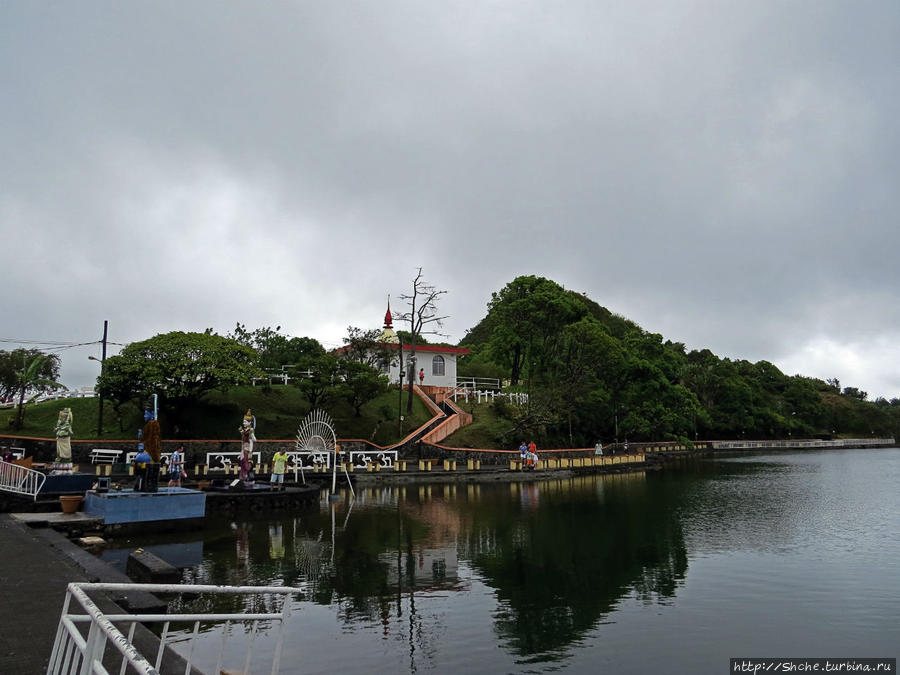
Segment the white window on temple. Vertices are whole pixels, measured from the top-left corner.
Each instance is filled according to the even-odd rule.
[[[439,355],[433,356],[432,367],[432,376],[445,376],[445,361],[443,357]]]

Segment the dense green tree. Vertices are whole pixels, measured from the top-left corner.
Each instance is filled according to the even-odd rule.
[[[243,345],[251,347],[257,352],[259,367],[267,371],[278,371],[287,365],[294,364],[308,356],[317,357],[323,355],[325,351],[321,344],[314,339],[307,337],[289,337],[280,332],[281,326],[260,328],[249,332],[243,324],[237,323],[234,332],[227,336]]]
[[[617,343],[593,317],[585,316],[578,321],[564,327],[561,331],[558,354],[548,363],[552,369],[547,385],[554,389],[566,422],[566,435],[570,445],[575,445],[577,436],[582,437],[589,427],[591,418],[599,412],[597,404],[603,404],[610,398],[608,386],[603,377],[606,366],[617,361],[619,349]]]
[[[465,377],[497,379],[500,383],[507,379],[507,373],[505,369],[493,361],[488,352],[489,348],[486,344],[471,345],[469,354],[460,355],[457,366],[460,380]]]
[[[340,360],[336,355],[327,353],[317,356],[307,356],[302,358],[295,364],[297,376],[290,382],[299,389],[309,405],[310,410],[327,404],[333,398],[341,393],[339,388],[341,384]]]
[[[515,279],[499,292],[493,294],[488,306],[494,327],[489,342],[495,361],[509,368],[509,378],[512,385],[517,385],[523,377],[531,378],[539,375],[541,370],[548,368],[555,352],[564,327],[579,320],[587,314],[587,308],[579,299],[554,282],[541,277],[523,276]]]
[[[344,346],[341,350],[341,357],[380,370],[386,365],[398,360],[398,349],[396,343],[387,343],[380,340],[382,330],[374,329],[366,330],[351,326],[347,330],[347,336],[343,338]]]
[[[848,397],[857,399],[861,401],[866,401],[868,397],[867,392],[860,390],[855,387],[847,387],[842,391],[843,395]]]
[[[154,393],[159,395],[162,405],[168,407],[170,414],[176,415],[179,403],[195,400],[211,390],[225,391],[232,385],[249,383],[253,377],[261,375],[257,353],[250,347],[208,331],[204,333],[171,332],[128,345],[117,355],[106,359],[102,374],[98,379],[98,391],[105,398],[121,402],[131,400],[140,404]]]
[[[362,406],[388,390],[388,378],[373,367],[361,362],[342,357],[339,362],[338,372],[341,382],[341,392],[354,409],[356,417],[360,417]]]

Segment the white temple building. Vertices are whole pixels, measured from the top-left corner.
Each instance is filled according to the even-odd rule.
[[[470,353],[470,349],[442,345],[416,344],[415,365],[416,383],[426,387],[455,387],[457,383],[457,366],[459,357]],[[378,339],[383,343],[400,347],[400,340],[393,328],[391,312],[388,305],[382,332]],[[401,377],[401,367],[400,358],[394,358],[382,365],[383,372],[388,376],[391,383],[396,383]],[[403,368],[407,368],[411,355],[411,346],[403,343],[401,355]],[[420,382],[420,371],[424,376]]]

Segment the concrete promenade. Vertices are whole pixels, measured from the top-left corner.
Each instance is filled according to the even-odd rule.
[[[48,663],[68,583],[75,581],[89,581],[87,574],[53,544],[55,537],[65,538],[51,530],[35,530],[3,513],[0,517],[0,585],[4,596],[0,609],[0,673],[45,673]]]
[[[47,527],[35,529],[10,514],[0,514],[0,587],[3,591],[3,599],[0,603],[0,673],[7,675],[38,675],[46,672],[68,584],[73,581],[92,582],[131,582],[126,576],[71,542],[63,535]],[[94,597],[103,612],[120,612],[123,605],[137,612],[159,605],[159,600],[145,592],[115,599]],[[148,630],[140,630],[135,637],[135,644],[144,653],[155,653],[156,638]],[[172,663],[161,672],[185,672],[184,660],[172,658]],[[115,661],[116,673],[121,659]]]

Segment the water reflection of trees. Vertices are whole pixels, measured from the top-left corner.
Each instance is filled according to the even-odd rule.
[[[423,595],[466,590],[468,582],[458,575],[458,563],[465,560],[496,593],[499,604],[493,619],[499,641],[522,658],[552,659],[596,627],[623,597],[633,596],[645,602],[664,602],[673,595],[686,572],[687,560],[674,483],[648,489],[642,473],[616,476],[592,476],[521,485],[412,487],[362,491],[350,516],[346,502],[298,517],[233,524],[232,539],[220,538],[206,548],[204,563],[195,570],[195,583],[282,585],[305,587],[305,600],[337,607],[340,620],[346,624],[382,622],[386,636],[391,619],[405,619],[406,627],[394,638],[408,640],[411,662],[415,653],[427,655],[430,643],[442,629],[439,617],[423,617],[416,608]],[[265,604],[250,607],[246,598],[211,595],[209,611],[272,610]]]
[[[481,510],[463,544],[475,567],[496,590],[501,606],[496,615],[497,635],[522,656],[550,654],[576,641],[598,624],[623,596],[633,592],[648,602],[671,597],[687,569],[687,559],[682,532],[675,510],[648,498],[641,475],[616,477],[558,480],[526,488],[540,490],[540,509],[523,507],[533,499],[495,501],[490,508]],[[588,488],[598,484],[603,488],[602,500]]]

